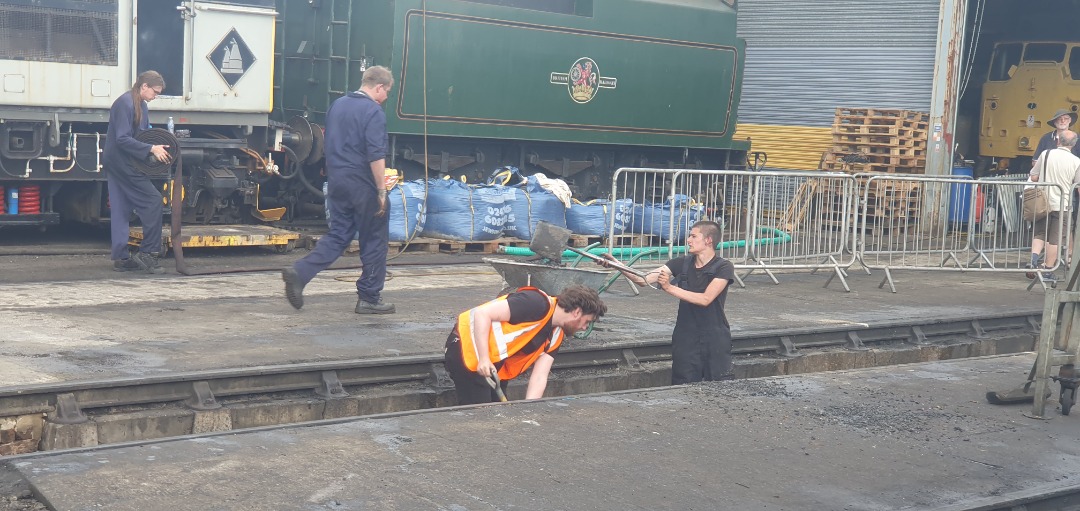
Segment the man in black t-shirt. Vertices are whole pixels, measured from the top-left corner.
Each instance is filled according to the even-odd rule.
[[[661,289],[680,300],[677,320],[672,336],[672,385],[733,378],[731,354],[732,343],[730,328],[724,310],[728,287],[734,279],[734,265],[716,254],[715,246],[720,237],[720,225],[711,221],[701,221],[693,224],[687,239],[687,255],[672,259],[643,278],[623,271],[629,279],[641,285],[657,283]]]

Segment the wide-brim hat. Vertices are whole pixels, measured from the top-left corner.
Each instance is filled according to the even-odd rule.
[[[1070,118],[1070,127],[1077,122],[1077,113],[1066,109],[1059,109],[1049,121],[1049,125],[1053,126],[1057,119],[1067,114]]]

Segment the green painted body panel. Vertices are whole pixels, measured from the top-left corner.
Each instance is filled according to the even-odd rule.
[[[355,90],[359,85],[361,59],[391,67],[398,81],[386,105],[389,131],[394,134],[424,134],[433,136],[624,145],[728,149],[746,144],[732,141],[741,86],[744,42],[736,37],[736,13],[722,2],[699,0],[576,0],[576,11],[587,15],[557,13],[456,0],[428,0],[426,17],[422,0],[371,0],[359,1],[323,0],[316,9],[303,2],[279,0],[280,18],[279,120],[304,111],[318,123],[334,95],[327,90]],[[572,89],[575,62],[585,70],[583,83]],[[350,19],[347,29],[330,21]]]

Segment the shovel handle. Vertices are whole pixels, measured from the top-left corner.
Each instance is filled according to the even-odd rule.
[[[580,249],[573,247],[566,247],[570,250],[578,254],[598,262],[602,262],[614,269],[627,272],[644,279],[646,278],[646,274],[640,271],[613,260],[604,258]]]
[[[508,401],[503,391],[501,386],[501,382],[497,371],[493,371],[490,376],[486,377],[487,382],[492,388],[495,392],[500,402],[506,402]]]

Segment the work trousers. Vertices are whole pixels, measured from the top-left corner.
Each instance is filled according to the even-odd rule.
[[[106,169],[110,211],[111,243],[111,256],[113,260],[127,259],[129,255],[128,245],[130,224],[129,220],[131,212],[135,211],[142,225],[143,237],[140,247],[141,252],[162,253],[162,224],[163,196],[148,177],[131,169],[125,169],[115,166]]]
[[[497,394],[484,377],[480,376],[476,371],[469,370],[463,361],[461,341],[456,331],[450,334],[445,345],[444,364],[454,383],[459,405],[476,404],[500,401]],[[508,385],[508,381],[501,381],[501,385],[504,393]]]
[[[672,336],[672,385],[676,385],[696,382],[729,379],[733,378],[733,370],[731,353],[732,343],[730,332],[725,330],[712,335],[677,333]]]
[[[349,199],[335,197],[329,202],[330,214],[330,227],[328,233],[320,238],[314,250],[293,265],[302,284],[306,285],[314,276],[334,263],[345,252],[352,239],[359,239],[359,255],[362,266],[361,276],[356,282],[357,293],[361,300],[371,303],[377,303],[385,283],[389,233],[389,211],[382,217],[376,217],[379,207],[374,191],[358,193]]]

